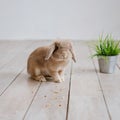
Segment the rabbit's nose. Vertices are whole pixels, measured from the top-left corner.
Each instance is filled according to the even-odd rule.
[[[63,52],[63,58],[67,58],[67,53],[65,52]]]

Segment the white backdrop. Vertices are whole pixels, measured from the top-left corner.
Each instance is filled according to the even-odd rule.
[[[84,40],[89,40],[98,38],[98,35],[103,32],[106,33],[112,33],[118,40],[120,37],[120,0],[0,0],[0,40],[7,39],[11,40],[13,39],[17,40],[34,39],[45,39],[66,38]]]

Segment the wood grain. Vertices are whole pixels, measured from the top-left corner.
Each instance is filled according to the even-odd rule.
[[[73,70],[71,79],[71,83],[70,100],[69,105],[68,120],[109,120],[109,119],[106,107],[101,90],[99,84],[98,79],[96,74],[95,69],[90,58],[90,56],[88,48],[86,45],[86,44],[80,42],[76,42],[75,47],[76,48],[77,64],[73,66]]]

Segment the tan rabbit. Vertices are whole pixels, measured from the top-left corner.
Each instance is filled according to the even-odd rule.
[[[59,40],[61,41],[56,41],[52,44],[51,45],[37,48],[36,50],[31,53],[28,59],[27,68],[28,73],[31,75],[31,78],[37,80],[42,81],[46,81],[47,76],[48,77],[50,77],[56,82],[60,82],[64,81],[64,70],[66,66],[69,62],[71,58],[72,58],[74,62],[76,62],[71,42],[67,41],[65,41]]]

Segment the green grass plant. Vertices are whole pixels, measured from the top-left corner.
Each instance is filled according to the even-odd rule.
[[[96,43],[94,48],[95,50],[95,54],[91,57],[98,56],[115,56],[119,54],[120,54],[120,41],[115,40],[117,41],[115,41],[113,37],[110,35],[106,35],[104,38],[103,35],[99,36],[99,38],[97,44]]]

